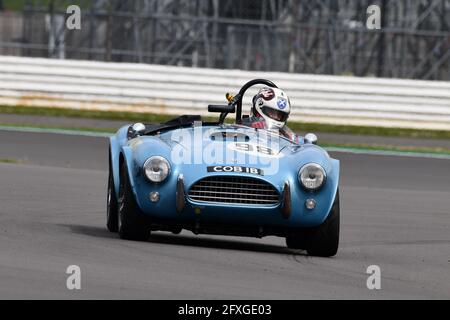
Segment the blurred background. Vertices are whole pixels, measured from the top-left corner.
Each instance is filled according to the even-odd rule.
[[[50,0],[0,0],[0,54],[34,57],[144,63],[165,65],[317,74],[344,75],[433,80],[450,80],[450,0],[274,0],[100,0],[82,1]],[[68,30],[65,25],[67,7],[70,3],[79,5],[82,11],[82,30]],[[368,5],[380,5],[382,30],[368,30],[366,26]]]
[[[268,78],[287,92],[293,105],[289,126],[303,134],[309,131],[320,133],[322,144],[402,150],[414,149],[450,153],[450,0],[149,0],[0,0],[0,126],[43,127],[112,132],[125,123],[136,122],[164,122],[177,115],[194,113],[212,119],[206,108],[208,104],[224,104],[226,92],[236,93],[245,82],[255,78]],[[66,24],[73,14],[68,9],[72,4],[80,7],[80,29],[71,30]],[[379,29],[367,28],[373,12],[368,8],[375,5],[379,10]],[[245,96],[244,103],[249,108],[255,89]]]
[[[0,0],[0,299],[256,299],[445,299],[450,297],[450,0],[72,0]],[[270,79],[287,93],[293,108],[287,125],[298,134],[317,133],[319,145],[340,162],[340,189],[342,212],[340,251],[335,259],[315,259],[286,249],[284,239],[270,237],[263,239],[182,235],[154,233],[149,241],[143,244],[118,242],[105,228],[110,138],[120,127],[138,122],[161,123],[183,114],[198,114],[207,120],[217,120],[219,115],[206,112],[208,104],[226,104],[225,93],[236,93],[247,81],[258,78]],[[65,269],[74,264],[82,269],[82,290],[66,291]],[[368,290],[366,268],[375,264],[382,269],[382,290]],[[81,10],[81,30],[71,30],[66,26],[69,5],[78,5]],[[371,4],[379,7],[381,30],[370,30],[366,25]],[[249,114],[253,90],[244,97],[244,114]],[[232,122],[235,116],[230,114],[226,121]]]

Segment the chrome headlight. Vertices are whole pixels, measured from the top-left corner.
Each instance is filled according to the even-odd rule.
[[[153,156],[147,160],[144,164],[143,168],[145,175],[149,181],[156,183],[162,182],[166,179],[170,172],[170,165],[168,161],[164,158],[159,156]]]
[[[324,169],[319,165],[314,163],[310,163],[305,165],[300,169],[299,174],[299,180],[304,188],[310,191],[318,190],[322,186],[326,179],[326,174]]]

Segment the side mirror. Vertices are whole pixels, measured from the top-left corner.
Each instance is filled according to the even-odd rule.
[[[143,135],[145,133],[146,127],[143,123],[135,123],[132,127],[132,133],[135,137],[138,136]]]
[[[316,135],[312,133],[309,133],[305,135],[304,140],[305,138],[305,143],[308,143],[316,145],[318,140],[318,137]]]

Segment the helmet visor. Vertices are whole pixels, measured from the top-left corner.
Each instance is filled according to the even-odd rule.
[[[286,121],[288,118],[289,114],[285,112],[278,110],[265,106],[264,105],[261,109],[262,112],[267,116],[272,119],[276,121],[282,122],[286,122]]]

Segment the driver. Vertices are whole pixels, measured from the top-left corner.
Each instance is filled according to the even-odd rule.
[[[243,125],[259,129],[265,129],[273,131],[278,131],[283,136],[296,143],[299,143],[299,137],[289,128],[285,126],[291,110],[290,100],[284,92],[283,90],[276,88],[270,88],[266,87],[261,89],[254,97],[250,116],[243,119]]]

